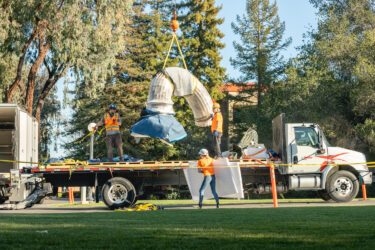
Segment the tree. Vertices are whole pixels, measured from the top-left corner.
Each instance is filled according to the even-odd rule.
[[[280,22],[277,11],[276,0],[272,5],[269,0],[247,0],[246,9],[246,14],[241,17],[237,14],[236,23],[232,23],[232,28],[235,34],[239,35],[241,43],[234,41],[233,44],[238,56],[230,59],[232,65],[243,74],[242,81],[247,81],[256,79],[257,83],[257,102],[259,108],[262,102],[262,93],[265,93],[273,82],[282,74],[285,69],[283,59],[280,55],[280,51],[288,47],[291,41],[290,37],[283,42],[283,34],[285,30],[285,22]]]
[[[72,74],[71,78],[76,79],[79,83],[83,78],[87,83],[87,89],[91,93],[102,88],[106,77],[110,74],[115,61],[115,56],[123,44],[123,26],[127,19],[130,8],[130,0],[104,1],[93,0],[87,1],[75,1],[61,0],[47,1],[37,0],[20,1],[15,0],[3,5],[3,10],[7,18],[1,20],[1,27],[6,27],[8,37],[0,44],[2,55],[10,59],[16,59],[17,64],[15,76],[12,77],[12,81],[5,83],[6,88],[5,102],[11,102],[17,87],[21,89],[21,100],[28,112],[35,115],[39,122],[45,99],[50,91],[59,79],[65,75],[68,70]],[[48,77],[39,96],[34,96],[36,75],[43,65],[48,70]],[[24,71],[25,65],[30,65],[26,79]],[[33,110],[34,98],[38,101]]]
[[[225,80],[225,69],[219,65],[222,59],[219,50],[225,46],[220,40],[225,36],[220,31],[218,26],[223,23],[224,19],[217,16],[222,7],[221,6],[217,7],[214,0],[184,0],[178,7],[181,14],[179,18],[181,23],[180,27],[182,34],[181,38],[183,50],[188,68],[207,88],[212,98],[216,100],[219,100],[223,98],[223,94],[217,90],[222,86],[222,85]]]
[[[174,154],[176,148],[171,148],[157,140],[152,139],[142,140],[138,145],[130,134],[130,127],[140,118],[140,113],[146,102],[149,86],[157,71],[162,69],[163,61],[167,50],[169,39],[169,32],[166,31],[169,26],[169,20],[165,15],[166,1],[156,1],[140,0],[133,3],[133,12],[128,23],[124,27],[127,35],[124,38],[126,46],[116,55],[116,61],[115,72],[113,76],[107,79],[104,89],[96,96],[95,106],[92,105],[92,97],[86,93],[84,83],[81,84],[75,95],[72,105],[75,111],[71,120],[71,126],[68,132],[69,135],[75,135],[80,134],[81,138],[88,133],[87,128],[87,123],[99,121],[108,110],[108,106],[112,103],[116,103],[120,114],[122,118],[121,134],[123,141],[124,153],[131,156],[150,160],[153,159],[166,160]],[[68,143],[65,148],[72,149],[72,157],[85,159],[87,155],[88,140],[80,144]],[[95,149],[95,157],[106,157],[106,149],[104,141],[104,136],[97,136],[97,141]],[[177,60],[173,58],[168,62],[173,65]]]
[[[319,20],[317,30],[312,30],[306,36],[305,44],[299,48],[299,55],[291,60],[285,72],[285,80],[276,82],[263,98],[262,113],[276,115],[281,112],[286,112],[288,121],[295,122],[315,122],[320,124],[331,142],[336,145],[363,151],[366,147],[365,142],[370,150],[374,150],[375,133],[374,120],[374,107],[373,96],[375,92],[373,76],[375,67],[372,52],[375,42],[373,38],[375,24],[374,5],[371,1],[364,0],[348,1],[315,0],[311,1],[319,11]]]
[[[224,36],[217,27],[224,21],[216,16],[222,7],[215,7],[215,0],[185,0],[177,3],[176,8],[177,14],[177,19],[180,23],[180,30],[176,31],[178,33],[182,51],[189,71],[200,80],[207,89],[213,99],[218,100],[223,99],[223,94],[217,90],[223,83],[225,79],[225,69],[220,66],[221,59],[219,50],[225,46],[220,40]],[[179,159],[189,159],[196,158],[196,153],[200,148],[205,147],[209,148],[212,143],[210,143],[211,133],[208,128],[200,128],[195,125],[192,111],[184,98],[174,98],[175,103],[174,107],[176,114],[176,118],[184,127],[188,135],[186,138],[174,144],[178,153],[174,156]],[[175,6],[170,4],[169,8],[170,18],[175,10]],[[173,57],[178,57],[178,54],[174,54]],[[179,66],[183,67],[181,60]]]
[[[374,1],[368,0],[356,0],[352,1],[348,0],[337,1],[327,0],[312,0],[310,1],[319,11],[320,22],[319,23],[315,41],[316,46],[320,54],[322,54],[329,65],[329,69],[339,86],[336,90],[340,88],[345,90],[346,94],[342,99],[342,103],[344,107],[344,114],[346,118],[357,133],[367,144],[373,152],[375,149],[375,138],[374,134],[375,128],[374,124],[375,118],[374,110],[375,106],[374,100],[375,88],[374,76],[375,72],[375,64],[373,51],[375,47],[375,5]]]

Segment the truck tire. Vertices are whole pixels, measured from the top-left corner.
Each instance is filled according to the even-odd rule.
[[[359,191],[359,183],[358,178],[352,173],[348,171],[342,170],[333,174],[329,179],[327,183],[327,188],[329,196],[335,201],[338,202],[348,202],[353,200],[357,195]]]
[[[109,180],[103,185],[102,192],[102,199],[109,209],[114,209],[131,206],[135,202],[136,196],[136,191],[134,187],[130,181],[124,178],[120,177],[114,177]]]
[[[328,202],[332,202],[333,201],[332,198],[331,198],[326,190],[319,190],[317,191],[320,198],[321,197],[324,201]]]

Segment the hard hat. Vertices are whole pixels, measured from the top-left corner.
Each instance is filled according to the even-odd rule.
[[[220,108],[220,104],[218,103],[214,103],[213,106],[213,108]]]
[[[116,104],[111,104],[109,107],[109,109],[116,109]]]
[[[208,156],[208,154],[209,154],[207,149],[202,149],[199,151],[199,155],[204,155]]]

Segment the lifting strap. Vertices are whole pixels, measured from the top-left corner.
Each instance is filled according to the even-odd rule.
[[[179,53],[183,62],[185,68],[187,71],[187,67],[180,47],[179,42],[175,33],[174,31],[172,34],[172,38],[170,44],[167,55],[164,62],[163,67],[163,71],[165,68],[166,64],[169,57],[172,46],[174,41],[176,41],[177,46],[179,51]]]
[[[114,210],[118,212],[125,211],[147,211],[158,210],[163,209],[159,206],[157,206],[149,203],[143,204],[145,203],[139,203],[141,204],[133,205],[132,208],[128,208],[116,209]]]

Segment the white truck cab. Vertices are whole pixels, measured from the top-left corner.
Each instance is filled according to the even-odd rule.
[[[321,128],[317,124],[309,123],[285,123],[285,115],[281,114],[273,120],[273,150],[280,155],[282,162],[278,168],[281,175],[288,175],[289,179],[288,186],[289,190],[317,190],[324,200],[328,200],[332,199],[338,202],[345,202],[350,201],[357,196],[360,184],[372,184],[372,174],[365,163],[366,159],[365,155],[359,152],[343,148],[330,146]]]

